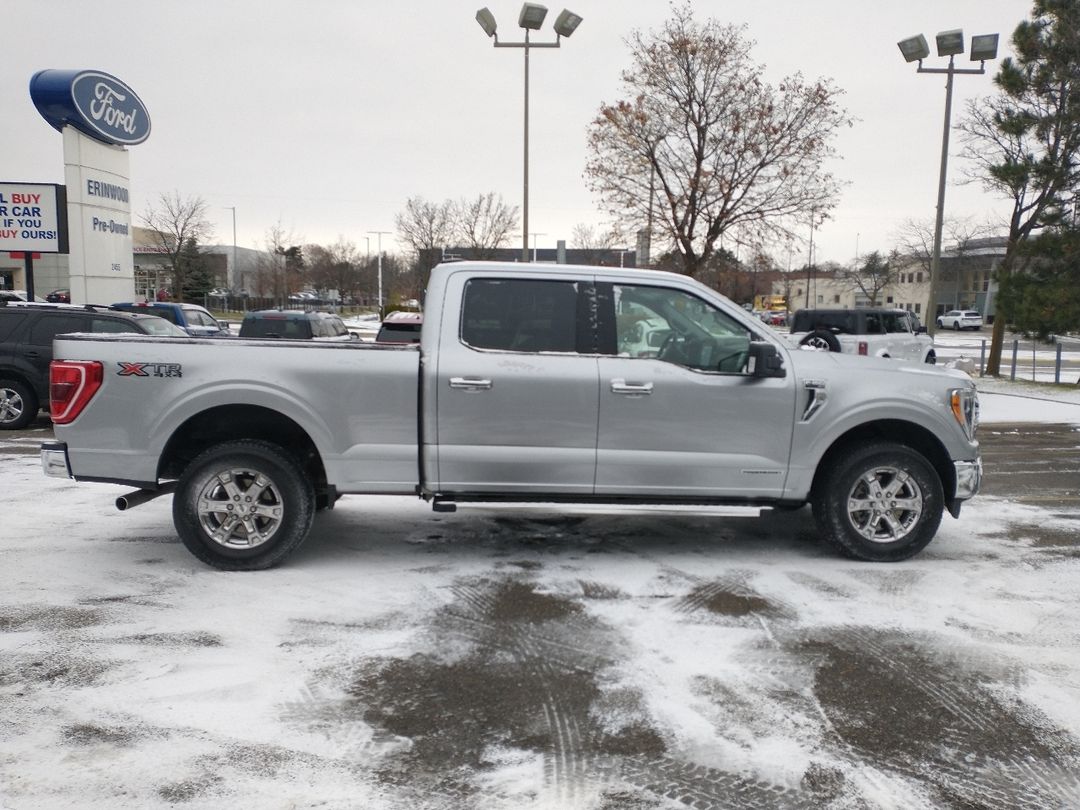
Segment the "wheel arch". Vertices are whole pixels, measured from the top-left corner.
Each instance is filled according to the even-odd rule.
[[[908,447],[924,457],[938,474],[947,504],[953,499],[956,489],[956,475],[955,468],[945,448],[937,437],[929,430],[917,424],[902,420],[877,420],[856,426],[836,438],[820,459],[814,474],[811,486],[811,493],[816,492],[834,459],[852,445],[865,443],[869,441],[888,441]]]
[[[312,480],[317,492],[325,490],[327,482],[325,468],[317,448],[310,436],[296,421],[278,411],[258,405],[224,405],[209,408],[190,417],[177,428],[167,441],[158,463],[158,479],[177,479],[189,463],[206,449],[220,443],[246,439],[267,441],[285,449],[299,461]]]
[[[8,380],[20,383],[28,388],[39,401],[39,408],[44,402],[44,407],[48,407],[48,383],[46,382],[45,395],[44,399],[31,377],[23,371],[15,367],[5,366],[0,369],[0,380]]]

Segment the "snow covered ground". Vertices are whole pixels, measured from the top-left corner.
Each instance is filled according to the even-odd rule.
[[[167,497],[122,514],[110,506],[119,488],[45,479],[30,439],[0,442],[0,483],[4,501],[0,540],[0,808],[295,807],[344,808],[600,808],[607,810],[695,807],[1080,807],[1080,509],[998,494],[976,497],[914,561],[871,566],[841,559],[818,541],[807,509],[746,520],[687,510],[466,509],[441,515],[415,500],[356,496],[319,515],[309,542],[281,569],[253,574],[219,573],[196,562],[175,539]],[[1080,424],[1080,391],[979,380],[987,448],[1007,422]],[[1080,491],[1077,427],[1053,433],[1063,452],[1049,467]]]

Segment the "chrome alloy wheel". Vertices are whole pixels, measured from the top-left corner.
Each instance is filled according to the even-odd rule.
[[[11,388],[3,387],[0,390],[0,424],[16,422],[22,415],[25,408],[25,404],[22,397],[19,392]]]
[[[915,479],[903,470],[892,466],[884,466],[869,470],[856,481],[847,497],[848,520],[859,534],[874,543],[891,543],[902,539],[918,526],[924,505],[923,493]]]
[[[200,490],[196,506],[199,522],[207,537],[219,545],[232,549],[250,549],[261,545],[271,539],[281,526],[284,509],[281,495],[276,484],[265,474],[248,469],[234,468],[220,471],[208,479]]]

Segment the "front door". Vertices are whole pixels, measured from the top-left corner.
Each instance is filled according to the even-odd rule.
[[[453,338],[445,327],[438,354],[436,396],[437,438],[426,450],[437,454],[438,490],[445,493],[491,492],[533,494],[592,495],[596,468],[596,440],[598,401],[598,370],[589,310],[591,303],[591,285],[569,279],[505,278],[471,278],[444,303],[450,308],[460,294],[461,320]]]
[[[792,374],[782,378],[754,378],[748,374],[748,351],[750,340],[760,337],[723,310],[689,292],[675,287],[635,284],[598,285],[602,323],[614,323],[607,354],[600,359],[600,400],[596,494],[601,495],[633,495],[661,498],[781,497],[785,484],[794,419],[795,388]]]

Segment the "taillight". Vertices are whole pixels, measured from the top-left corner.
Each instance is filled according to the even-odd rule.
[[[50,414],[54,424],[66,424],[75,420],[100,387],[103,379],[103,363],[96,361],[54,361],[50,365]]]
[[[858,344],[858,354],[864,356],[868,355],[868,342],[864,341],[860,341]]]

